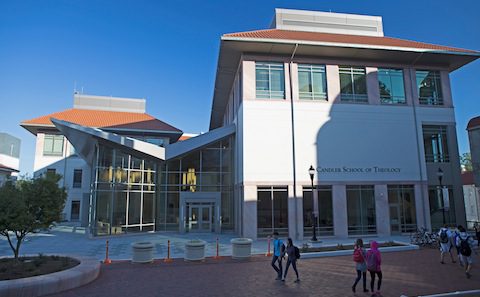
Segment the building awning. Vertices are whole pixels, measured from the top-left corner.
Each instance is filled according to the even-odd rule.
[[[0,164],[0,172],[14,173],[18,173],[19,171],[19,170],[12,168],[2,164]]]
[[[234,134],[236,130],[235,123],[230,125],[226,126],[212,130],[208,132],[185,140],[174,143],[166,147],[166,160],[172,159],[188,153],[192,151],[206,146],[210,144],[220,140],[226,137]]]
[[[92,128],[83,126],[69,122],[51,118],[50,120],[55,126],[68,140],[74,147],[77,154],[85,160],[88,164],[92,164],[95,156],[95,146],[100,142],[106,142],[119,147],[126,151],[130,151],[135,154],[135,153],[160,160],[165,160],[165,149],[156,145],[128,137],[118,135],[114,133],[103,131],[97,128]]]

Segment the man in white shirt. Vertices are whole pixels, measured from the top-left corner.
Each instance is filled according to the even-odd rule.
[[[440,245],[441,257],[441,264],[445,264],[444,259],[444,257],[445,253],[449,253],[453,264],[455,261],[451,251],[451,247],[450,238],[452,235],[445,224],[444,227],[442,227],[438,233]]]

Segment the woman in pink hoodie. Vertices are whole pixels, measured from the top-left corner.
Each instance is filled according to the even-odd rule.
[[[367,268],[370,273],[371,279],[371,284],[370,282],[371,288],[372,296],[380,295],[380,291],[382,278],[381,265],[381,255],[379,250],[378,249],[378,244],[376,241],[372,241],[370,245],[370,249],[367,253]],[[377,292],[374,292],[374,288],[375,276],[378,275]]]

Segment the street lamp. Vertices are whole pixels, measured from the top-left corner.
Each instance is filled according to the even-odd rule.
[[[443,172],[441,168],[438,168],[437,175],[439,181],[440,189],[440,195],[442,207],[442,211],[443,225],[444,226],[446,222],[445,219],[445,207],[444,202],[442,181],[444,173]]]
[[[311,165],[308,171],[310,176],[311,182],[312,200],[313,202],[314,196],[314,191],[313,182],[315,171],[313,165]],[[316,232],[316,216],[315,211],[314,209],[312,213],[313,223],[313,235],[311,240],[313,241],[317,241]],[[316,203],[312,204],[315,205],[315,204]]]

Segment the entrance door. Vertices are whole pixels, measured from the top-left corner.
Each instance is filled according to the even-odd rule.
[[[194,232],[212,232],[212,205],[204,205],[192,203],[189,208],[189,221],[188,228],[189,226],[189,231]]]
[[[401,233],[401,227],[400,229],[401,224],[400,215],[400,208],[398,204],[390,204],[390,219],[391,233],[393,234],[397,234]]]

